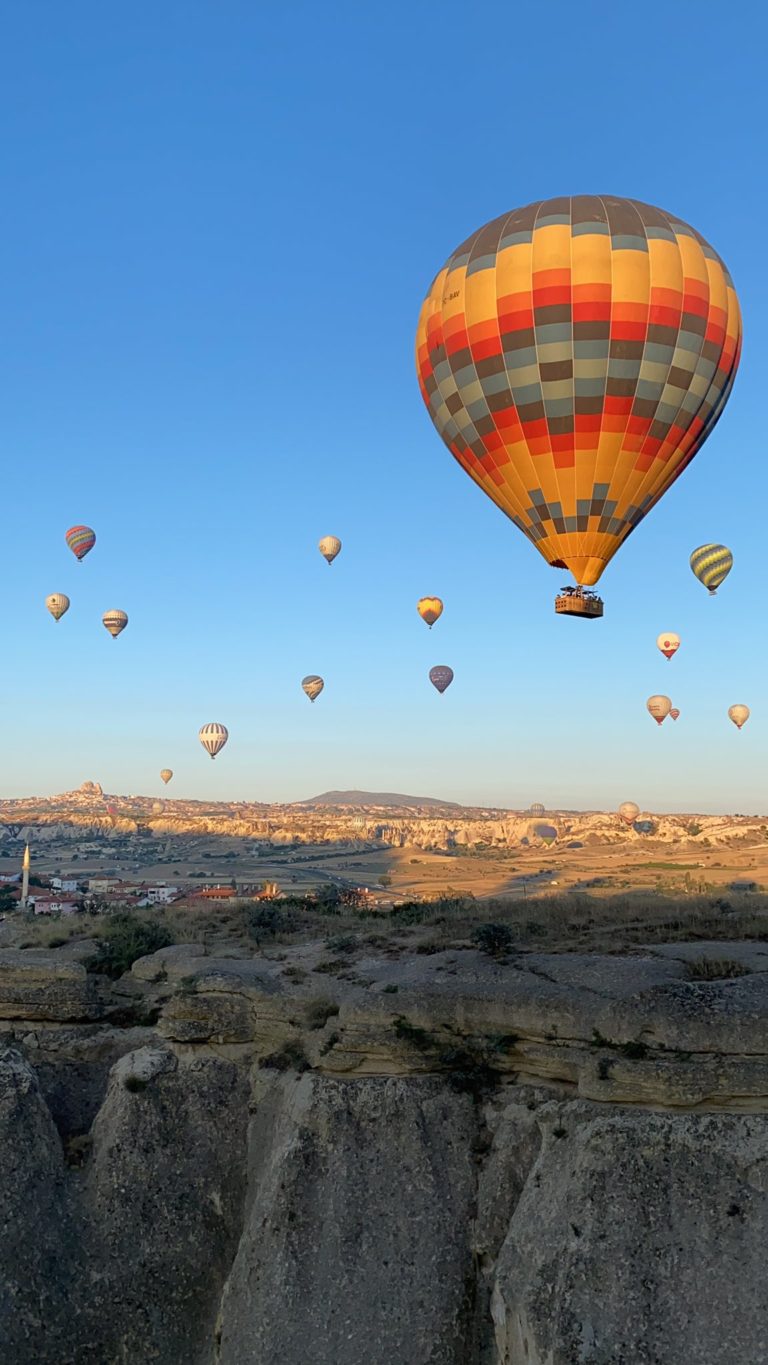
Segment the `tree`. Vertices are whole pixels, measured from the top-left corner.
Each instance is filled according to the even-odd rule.
[[[315,894],[315,907],[321,914],[336,914],[340,913],[342,902],[340,889],[332,883],[327,883],[319,887]]]

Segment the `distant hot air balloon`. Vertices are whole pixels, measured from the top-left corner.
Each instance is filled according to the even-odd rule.
[[[54,593],[47,596],[45,600],[45,605],[52,616],[57,622],[69,610],[70,604],[70,599],[66,594],[58,593]]]
[[[443,611],[443,602],[437,597],[423,597],[417,604],[417,610],[422,619],[426,622],[430,629],[435,622],[439,619]]]
[[[113,609],[104,613],[102,620],[105,627],[114,640],[124,630],[128,623],[128,616],[124,611]]]
[[[669,713],[670,717],[674,722],[678,719],[680,714],[680,710],[676,707],[672,707]]]
[[[668,714],[670,714],[672,704],[670,698],[664,695],[654,695],[649,698],[647,702],[647,710],[660,726]]]
[[[733,556],[731,552],[726,546],[715,543],[701,545],[690,555],[690,566],[697,579],[714,595],[717,589],[727,576],[733,566]]]
[[[536,824],[533,829],[533,833],[548,846],[556,841],[558,833],[556,827],[548,824]]]
[[[163,813],[164,809],[164,804],[160,801],[155,801],[152,805],[152,813],[156,815]]]
[[[163,783],[167,785],[173,776],[173,771],[169,769],[165,768],[160,771],[160,776]]]
[[[636,803],[629,801],[621,804],[618,809],[618,813],[623,822],[631,827],[637,819],[640,813],[640,808]]]
[[[324,687],[324,679],[318,675],[307,675],[302,681],[301,686],[308,698],[312,703],[319,696]]]
[[[657,646],[667,659],[671,659],[680,647],[680,638],[675,632],[663,632],[657,638]]]
[[[217,723],[209,723],[200,728],[199,735],[200,741],[213,760],[228,741],[228,730],[224,725]]]
[[[325,536],[319,541],[318,548],[323,556],[330,565],[335,558],[339,553],[342,547],[341,541],[336,536]]]
[[[740,730],[749,718],[750,714],[750,708],[743,704],[735,704],[730,707],[728,711],[729,718]]]
[[[439,665],[430,669],[429,674],[429,678],[434,687],[442,694],[449,687],[453,680],[454,676],[453,670],[449,666]]]
[[[95,532],[90,528],[84,525],[77,525],[72,527],[66,532],[65,537],[67,544],[80,562],[88,554],[95,544],[96,538]]]
[[[674,215],[631,199],[587,195],[556,198],[527,205],[486,224],[460,245],[434,279],[421,310],[416,339],[416,363],[422,396],[438,433],[461,466],[535,546],[549,565],[569,569],[578,585],[594,585],[617,550],[698,452],[721,414],[733,384],[740,354],[741,326],[738,301],[727,268],[701,235]]]

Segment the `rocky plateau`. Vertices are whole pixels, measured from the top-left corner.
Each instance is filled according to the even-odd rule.
[[[346,958],[309,943],[269,955],[211,957],[182,944],[141,959],[115,983],[85,971],[82,948],[0,951],[0,1123],[4,1170],[0,1202],[0,1360],[8,1365],[438,1365],[768,1365],[768,1302],[763,1280],[768,1217],[768,944],[698,943],[643,947],[623,955],[515,953],[499,960],[469,948],[398,957],[384,944]],[[700,963],[711,958],[713,979],[701,979]]]

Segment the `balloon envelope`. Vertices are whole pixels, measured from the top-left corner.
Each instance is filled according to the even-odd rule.
[[[104,613],[102,620],[105,627],[114,640],[124,630],[128,623],[128,616],[124,611],[113,609]]]
[[[308,675],[302,680],[301,687],[312,703],[319,696],[324,687],[324,680],[318,675]]]
[[[633,825],[640,813],[640,808],[635,802],[623,802],[618,809],[618,813],[621,819],[629,826]]]
[[[84,525],[77,525],[70,528],[65,534],[67,544],[78,560],[82,560],[94,546],[96,539],[95,531]]]
[[[668,696],[661,695],[654,695],[647,700],[647,710],[660,726],[670,712],[672,704]]]
[[[429,670],[429,678],[434,687],[442,694],[449,687],[453,680],[454,676],[453,670],[448,666],[435,666]]]
[[[167,785],[173,776],[173,771],[169,769],[165,768],[160,771],[160,776],[163,783]]]
[[[57,621],[69,610],[70,604],[70,599],[66,594],[58,593],[54,593],[47,596],[45,600],[45,604],[52,617]]]
[[[657,646],[667,659],[671,659],[679,648],[681,643],[679,635],[673,632],[662,632],[657,638]]]
[[[730,707],[728,711],[729,718],[740,730],[749,718],[750,714],[750,708],[743,704],[735,704]]]
[[[417,610],[422,619],[427,623],[430,628],[440,617],[443,611],[443,602],[437,597],[423,597],[417,604]]]
[[[721,414],[733,384],[740,354],[741,326],[738,301],[727,268],[701,235],[674,215],[637,201],[609,196],[566,196],[530,204],[487,223],[458,247],[434,279],[422,307],[416,336],[416,364],[422,396],[438,433],[461,466],[554,567],[568,568],[580,585],[595,585],[612,556],[700,449]]]
[[[558,832],[555,826],[543,823],[534,825],[533,832],[536,837],[542,840],[545,844],[549,845],[557,839]]]
[[[228,741],[228,729],[220,723],[208,723],[200,728],[199,737],[201,743],[213,760]]]
[[[318,548],[325,559],[330,564],[339,553],[342,547],[341,541],[336,536],[325,536],[319,541]]]
[[[674,722],[678,719],[680,714],[680,710],[676,707],[672,707],[669,713],[670,717]]]
[[[733,566],[733,555],[727,547],[716,543],[709,543],[701,546],[692,552],[690,559],[690,566],[697,579],[713,594],[727,576]]]

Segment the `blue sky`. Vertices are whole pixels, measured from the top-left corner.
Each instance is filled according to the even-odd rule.
[[[6,9],[0,24],[0,308],[3,324],[0,436],[4,459],[4,743],[0,795],[55,792],[95,778],[110,792],[156,793],[162,765],[176,770],[168,795],[223,799],[298,800],[334,786],[401,790],[484,804],[602,807],[633,798],[645,809],[768,811],[763,569],[765,552],[766,188],[760,165],[766,21],[755,6],[502,3],[267,5],[245,0],[138,0],[132,5],[32,0]],[[744,309],[745,351],[731,402],[704,451],[619,553],[600,582],[607,613],[600,624],[556,620],[551,601],[562,579],[466,477],[432,430],[414,379],[413,340],[422,295],[450,250],[491,216],[535,198],[571,192],[608,192],[655,202],[695,224],[730,265]],[[730,544],[737,562],[714,601],[689,572],[689,550],[707,539]],[[67,526],[82,521],[96,527],[97,549],[79,566],[63,543]],[[228,724],[231,742],[213,765],[196,741],[198,727],[211,719]],[[683,715],[659,729],[644,712],[648,694],[667,690]],[[418,597],[440,594],[446,613],[430,633],[415,614]],[[106,608],[125,608],[131,625],[114,643],[99,622]],[[73,609],[55,626],[42,604],[48,592],[67,591]],[[440,698],[425,677],[435,662],[455,668],[454,686]],[[315,548],[322,534],[339,534],[345,549],[329,570]],[[667,628],[683,635],[681,652],[667,664],[654,641]],[[309,671],[326,677],[325,694],[311,707],[299,684]],[[736,700],[752,706],[750,723],[738,733],[725,714]]]

